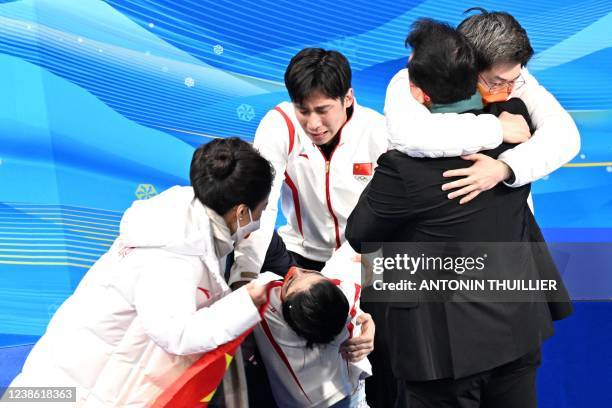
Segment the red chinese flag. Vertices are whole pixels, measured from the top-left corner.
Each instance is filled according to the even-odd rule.
[[[169,387],[161,394],[151,406],[153,408],[169,408],[173,407],[190,408],[202,408],[207,407],[220,383],[239,346],[252,330],[250,329],[238,338],[219,347],[205,354],[191,366]]]
[[[237,338],[205,354],[191,366],[152,403],[151,408],[204,408],[208,406],[223,378],[227,369],[236,353],[238,348],[247,336],[252,332],[253,327]],[[282,285],[282,281],[274,281],[267,284],[267,294],[268,302],[261,307],[259,313],[263,316],[268,306],[270,290],[274,287]]]
[[[373,167],[372,163],[354,163],[353,166],[353,175],[370,176],[373,174]]]

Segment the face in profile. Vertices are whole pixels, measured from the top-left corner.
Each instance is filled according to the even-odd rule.
[[[281,289],[281,298],[284,300],[291,295],[308,289],[316,283],[326,279],[320,272],[313,270],[309,270],[296,267],[291,267],[286,276],[285,275],[284,283]]]
[[[259,222],[264,211],[268,203],[268,198],[267,198],[261,202],[251,211],[245,203],[237,206],[232,209],[224,216],[226,223],[232,234],[235,234],[239,228],[246,228],[245,236],[239,239],[245,238],[250,233],[258,229],[259,229]]]
[[[324,145],[330,142],[347,121],[347,114],[346,110],[353,105],[354,100],[352,87],[343,98],[333,99],[318,91],[314,92],[300,104],[294,103],[294,106],[297,119],[307,135],[315,145]]]
[[[266,199],[259,203],[253,210],[249,212],[249,208],[246,204],[238,206],[237,209],[236,219],[239,219],[240,225],[244,225],[252,221],[259,221],[264,211],[268,204],[268,199],[266,196]],[[230,229],[234,230],[234,227],[230,227]]]

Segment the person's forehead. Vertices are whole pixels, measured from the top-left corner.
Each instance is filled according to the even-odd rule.
[[[302,272],[297,279],[292,280],[287,288],[292,292],[296,290],[300,291],[305,289],[309,287],[319,281],[325,278],[321,274],[314,271],[306,271],[302,270]]]
[[[305,98],[299,106],[301,107],[313,109],[328,107],[333,106],[341,102],[337,99],[335,99],[328,96],[319,91],[312,92],[312,94]]]
[[[302,273],[300,276],[300,281],[304,282],[313,283],[320,280],[325,279],[318,271],[312,271],[308,270],[306,271],[302,271]]]
[[[495,78],[497,81],[508,82],[514,81],[520,77],[520,72],[514,75],[496,75]]]
[[[511,81],[516,79],[520,76],[521,72],[521,65],[518,63],[501,63],[493,66],[488,72],[490,78],[499,81]]]

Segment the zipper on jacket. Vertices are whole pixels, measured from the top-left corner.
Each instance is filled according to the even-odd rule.
[[[332,218],[334,223],[336,242],[336,250],[340,247],[341,243],[340,240],[339,223],[337,217],[334,212],[332,207],[331,200],[329,184],[330,167],[330,163],[336,150],[341,144],[342,131],[347,124],[354,116],[354,110],[353,113],[348,117],[346,122],[342,125],[338,131],[338,142],[330,154],[329,158],[328,160],[320,146],[316,146],[323,156],[325,160],[326,186],[326,198],[328,209]]]
[[[336,249],[340,248],[340,242],[339,223],[337,217],[334,212],[331,202],[329,176],[330,178],[330,163],[336,150],[340,144],[340,139],[337,145],[332,151],[328,161],[319,145],[317,147],[323,156],[325,160],[325,177],[326,196],[327,206],[330,214],[333,220],[334,224],[336,243]]]

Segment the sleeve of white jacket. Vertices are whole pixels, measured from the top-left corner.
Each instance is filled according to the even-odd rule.
[[[518,187],[539,179],[557,169],[572,159],[578,152],[580,148],[580,138],[578,130],[573,120],[569,114],[559,103],[527,70],[523,69],[522,74],[526,83],[513,96],[519,97],[527,106],[533,125],[537,130],[529,140],[501,154],[498,158],[503,161],[513,170],[515,178],[513,184],[506,183],[512,187]]]
[[[231,293],[209,306],[197,310],[196,305],[197,286],[201,277],[198,268],[185,260],[159,250],[147,250],[146,256],[155,256],[155,262],[146,262],[146,270],[142,271],[136,284],[134,299],[136,311],[142,323],[145,333],[157,344],[171,354],[184,355],[209,351],[238,337],[260,321],[260,315],[245,287]]]
[[[266,253],[269,246],[276,223],[278,204],[288,158],[289,135],[286,123],[279,112],[271,110],[264,117],[257,128],[253,145],[273,166],[275,173],[268,204],[262,214],[260,221],[260,229],[250,234],[248,238],[239,242],[235,249],[234,258],[234,263],[231,269],[229,283],[230,285],[239,281],[246,281],[254,279],[263,265]]]
[[[389,136],[390,149],[395,149],[414,157],[452,157],[475,153],[479,151],[495,148],[503,142],[503,132],[501,124],[495,116],[486,114],[482,115],[447,113],[431,113],[427,108],[416,101],[411,95],[408,70],[404,69],[396,74],[388,85],[385,102],[385,114]]]

